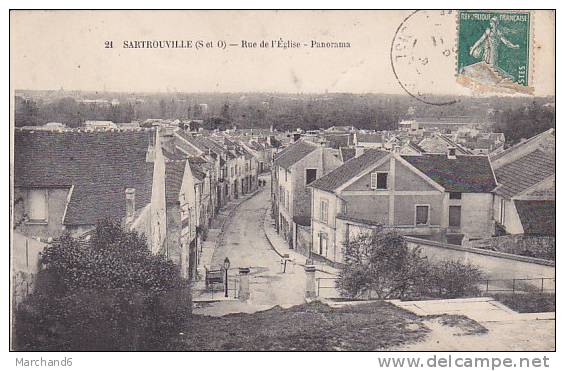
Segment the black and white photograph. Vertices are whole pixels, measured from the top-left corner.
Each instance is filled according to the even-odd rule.
[[[9,261],[9,293],[5,292],[10,352],[7,363],[12,368],[66,368],[70,352],[374,352],[374,368],[550,368],[546,354],[556,352],[556,11],[551,9],[350,10],[121,10],[9,9],[9,23],[9,165],[9,236],[4,245]],[[457,352],[495,352],[479,359],[472,353],[456,359]],[[444,366],[425,352],[451,356]],[[224,355],[209,354],[210,366]],[[400,356],[416,363],[395,364]]]

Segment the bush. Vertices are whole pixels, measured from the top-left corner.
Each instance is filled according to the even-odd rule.
[[[531,292],[529,293],[521,293],[507,294],[499,293],[494,295],[494,298],[515,311],[522,313],[532,313],[555,312],[556,298],[555,293],[549,293]]]
[[[365,295],[371,297],[375,295],[380,299],[401,298],[410,293],[415,287],[419,287],[425,275],[427,260],[421,256],[419,250],[409,248],[404,238],[393,230],[382,229],[372,233],[362,234],[345,245],[345,266],[339,273],[336,286],[341,294],[350,297],[357,298]]]
[[[418,248],[412,248],[408,246],[405,239],[395,231],[382,228],[369,233],[360,235],[346,244],[344,253],[345,257],[345,266],[339,273],[336,286],[341,295],[351,298],[371,297],[375,296],[380,299],[398,298],[402,299],[427,297],[438,298],[452,298],[479,295],[479,286],[483,274],[478,267],[460,262],[447,261],[431,262],[423,256]]]
[[[124,232],[119,224],[107,221],[98,225],[91,241],[87,243],[66,235],[45,249],[41,259],[45,267],[38,275],[36,289],[15,311],[15,346],[17,350],[126,350],[159,349],[163,341],[189,320],[191,312],[190,289],[187,281],[181,278],[177,266],[163,257],[151,254],[143,237],[134,232]]]
[[[480,294],[479,284],[484,277],[482,271],[476,266],[455,261],[442,260],[438,262],[430,264],[426,277],[424,286],[421,291],[426,294],[433,297],[448,298],[453,298],[475,296]]]

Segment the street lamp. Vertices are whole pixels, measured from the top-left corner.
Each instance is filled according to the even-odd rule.
[[[227,256],[224,260],[224,264],[223,265],[225,272],[225,296],[227,299],[228,295],[228,271],[230,267],[230,261]]]

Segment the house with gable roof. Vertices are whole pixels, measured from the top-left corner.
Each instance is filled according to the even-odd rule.
[[[338,263],[343,263],[343,247],[347,241],[363,231],[378,226],[394,228],[406,235],[460,244],[463,238],[470,239],[491,236],[493,229],[492,204],[493,197],[492,192],[496,186],[496,181],[487,156],[440,154],[425,154],[407,155],[375,149],[366,149],[362,153],[309,185],[312,191],[311,231],[312,235],[312,256]]]
[[[494,189],[494,218],[502,226],[508,234],[516,234],[555,236],[555,176],[556,172],[555,151],[555,129],[550,129],[501,152],[491,157],[492,165],[499,185]]]
[[[96,131],[72,130],[61,132],[51,132],[16,129],[14,136],[14,155],[13,214],[15,230],[28,237],[48,241],[66,232],[79,236],[91,231],[99,221],[109,218],[120,221],[127,227],[145,234],[152,252],[156,253],[164,251],[167,232],[165,192],[165,162],[158,133],[155,129]]]
[[[186,160],[170,161],[165,164],[165,177],[167,224],[168,231],[166,248],[164,255],[172,260],[180,266],[182,277],[193,278],[198,262],[198,245],[199,243],[197,233],[199,201],[199,192],[197,186],[197,181],[191,169],[190,162]]]
[[[299,140],[278,153],[274,160],[272,171],[271,197],[272,209],[276,228],[279,234],[288,241],[291,248],[296,248],[296,241],[297,225],[306,227],[310,226],[311,197],[310,190],[306,188],[312,182],[340,166],[343,162],[334,154],[333,150],[305,140]]]
[[[448,149],[453,149],[457,155],[468,155],[473,154],[472,151],[457,143],[444,134],[434,133],[431,137],[425,138],[417,145],[427,153],[447,153]]]

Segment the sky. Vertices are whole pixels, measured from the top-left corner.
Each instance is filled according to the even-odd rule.
[[[253,92],[314,93],[335,92],[404,94],[391,68],[391,43],[399,26],[412,11],[11,11],[10,37],[11,89],[51,89],[138,92]],[[536,95],[553,95],[555,78],[554,15],[548,11],[536,11],[534,18],[534,83]],[[431,63],[419,88],[427,94],[449,94],[474,95],[474,91],[455,83],[456,52],[448,57],[437,64]],[[288,49],[240,48],[242,40],[253,42],[277,40],[281,39],[310,44],[312,40],[350,42],[351,48],[331,49],[294,48]],[[214,43],[214,48],[164,49],[125,49],[122,42],[136,40],[200,40]],[[457,25],[453,17],[441,28],[442,36],[456,47]],[[421,22],[415,22],[413,33],[422,39],[429,36],[430,27],[421,15]],[[224,49],[217,47],[219,41],[238,45]],[[105,48],[105,41],[112,41],[113,48]]]

